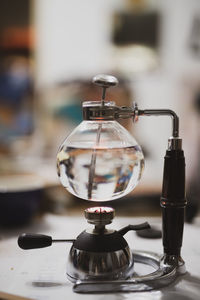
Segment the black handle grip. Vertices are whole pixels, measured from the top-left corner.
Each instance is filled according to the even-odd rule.
[[[46,235],[40,234],[27,234],[23,233],[25,234],[20,235],[18,239],[18,243],[19,247],[25,250],[29,249],[33,249],[47,247],[52,245],[52,237]]]
[[[129,225],[119,230],[118,233],[122,234],[120,235],[125,235],[128,231],[133,230],[137,231],[138,230],[150,229],[151,228],[148,222],[144,222],[146,223],[142,223],[137,225]]]
[[[163,238],[164,253],[171,255],[180,255],[181,248],[182,244],[182,240],[184,223],[184,217],[185,207],[187,203],[185,195],[185,161],[184,154],[182,150],[167,150],[165,158],[164,171],[163,182],[162,195],[160,203],[162,208]]]

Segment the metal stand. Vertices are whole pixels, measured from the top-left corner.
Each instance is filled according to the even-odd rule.
[[[154,272],[147,275],[141,276],[133,276],[129,279],[125,280],[118,280],[94,281],[96,280],[88,281],[84,281],[78,280],[73,287],[74,292],[81,293],[86,293],[125,292],[136,292],[147,291],[160,288],[168,285],[173,282],[180,275],[186,273],[184,262],[180,258],[178,259],[174,256],[170,258],[165,256],[162,257],[156,254],[149,252],[140,252],[134,251],[133,255],[135,262],[146,264],[151,266],[155,268]]]
[[[182,148],[182,141],[179,137],[179,119],[174,111],[167,109],[152,109],[140,110],[136,104],[131,107],[119,107],[114,104],[110,106],[102,105],[83,107],[83,117],[87,120],[110,120],[132,118],[135,123],[140,116],[170,116],[172,119],[172,136],[168,141],[168,148],[166,152],[164,168],[162,194],[160,202],[162,209],[162,231],[164,254],[162,258],[156,255],[145,252],[141,253],[133,253],[135,259],[139,262],[157,266],[157,270],[153,273],[142,277],[133,277],[130,279],[121,281],[97,282],[85,282],[78,281],[74,287],[74,291],[79,292],[97,292],[102,290],[102,284],[104,291],[137,291],[153,289],[168,284],[172,281],[180,274],[185,273],[185,264],[181,257],[181,251],[184,221],[185,208],[187,203],[185,196],[185,160]],[[113,82],[118,83],[112,77],[100,75],[94,78],[93,82],[102,87],[106,87],[113,86]]]
[[[130,292],[147,291],[167,285],[174,281],[177,276],[186,273],[185,264],[181,257],[181,251],[183,232],[185,207],[187,203],[185,196],[185,160],[182,148],[182,141],[179,137],[179,120],[177,115],[172,110],[164,109],[139,110],[136,104],[132,107],[119,107],[111,102],[105,103],[105,92],[108,87],[116,85],[118,81],[113,76],[103,75],[99,75],[94,78],[93,82],[101,86],[103,89],[102,101],[96,102],[86,102],[87,105],[83,106],[83,114],[84,120],[96,121],[101,120],[106,120],[110,121],[122,118],[133,118],[133,121],[137,121],[140,116],[164,115],[172,117],[172,137],[169,138],[168,147],[165,158],[162,194],[160,202],[162,209],[162,233],[164,253],[162,256],[148,252],[128,252],[133,256],[133,260],[136,262],[153,266],[155,270],[154,272],[143,276],[134,276],[134,270],[130,273],[124,273],[122,279],[113,280],[102,278],[97,280],[97,278],[85,280],[77,280],[74,286],[74,291],[79,293],[120,292]],[[40,236],[38,237],[25,235],[20,237],[18,241],[21,248],[28,249],[50,246],[54,241],[49,237]],[[92,157],[90,174],[89,187],[92,183],[93,171],[95,164],[95,151]],[[97,223],[95,229],[97,231],[102,229],[102,224]],[[125,253],[125,247],[119,247],[120,255]],[[84,250],[89,252],[92,256],[94,249],[88,249],[88,245]],[[78,244],[77,240],[65,240],[65,242],[73,242],[73,245]],[[80,251],[76,257],[76,262],[80,262]],[[119,253],[112,249],[112,252],[117,258]],[[123,228],[121,232],[122,236],[128,230]],[[108,243],[100,243],[105,248]],[[97,251],[99,260],[101,251]],[[88,192],[90,197],[91,192],[90,187]],[[75,271],[78,272],[77,264]],[[99,137],[97,134],[97,144]],[[119,269],[115,268],[116,273]],[[85,242],[85,233],[83,240]],[[82,249],[78,246],[77,249]],[[105,255],[111,250],[108,250]]]

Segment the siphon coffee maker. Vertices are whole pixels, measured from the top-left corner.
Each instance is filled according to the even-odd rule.
[[[93,78],[93,82],[102,87],[102,101],[89,101],[83,102],[83,120],[65,140],[61,146],[57,155],[57,172],[63,186],[71,193],[80,198],[101,203],[103,202],[103,206],[91,207],[85,210],[85,219],[94,226],[85,230],[75,239],[60,240],[52,239],[52,237],[40,234],[23,234],[18,239],[19,246],[23,249],[32,249],[50,246],[54,242],[72,242],[67,265],[67,278],[74,283],[73,288],[75,292],[84,293],[94,292],[143,291],[159,288],[172,282],[178,275],[186,273],[185,264],[181,257],[181,251],[184,221],[184,213],[186,204],[185,191],[185,162],[181,139],[179,135],[179,120],[174,111],[166,109],[150,109],[140,110],[135,103],[133,107],[117,106],[114,102],[106,101],[106,89],[115,85],[119,82],[114,76],[106,75],[98,75]],[[162,228],[163,254],[159,255],[148,251],[136,251],[130,248],[124,237],[129,230],[141,230],[151,228],[147,222],[136,225],[129,225],[119,230],[106,229],[106,225],[111,223],[115,213],[113,208],[104,206],[106,201],[115,200],[124,196],[133,190],[138,183],[142,175],[144,167],[144,157],[141,148],[131,134],[116,121],[120,119],[132,118],[135,123],[141,116],[155,116],[166,115],[172,117],[172,135],[168,141],[168,147],[165,157],[162,193],[160,202],[162,211]],[[135,272],[134,263],[139,263],[153,267],[154,271],[140,276]]]

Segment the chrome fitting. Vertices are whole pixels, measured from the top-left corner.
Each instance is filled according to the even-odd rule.
[[[170,137],[168,140],[168,150],[182,150],[182,139],[178,137]]]

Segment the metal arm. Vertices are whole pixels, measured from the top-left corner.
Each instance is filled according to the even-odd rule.
[[[145,110],[139,110],[138,112],[139,116],[143,116],[141,115],[148,116],[153,116],[153,115],[158,116],[162,116],[164,115],[173,117],[172,118],[172,136],[175,137],[179,137],[179,119],[175,112],[171,110],[167,109],[147,109]]]
[[[168,150],[181,150],[182,148],[182,141],[179,137],[179,119],[177,115],[174,111],[167,109],[148,109],[144,110],[138,110],[138,112],[136,111],[139,117],[140,116],[170,116],[172,119],[172,136],[169,138],[168,143]],[[135,105],[136,108],[134,109],[137,109],[137,105]]]
[[[123,107],[118,107],[113,104],[112,107],[104,107],[105,103],[105,93],[107,88],[114,86],[118,84],[118,79],[111,75],[99,74],[92,79],[93,83],[99,86],[103,89],[101,104],[101,110],[97,105],[96,108],[98,109],[92,108],[93,113],[92,114],[88,106],[85,112],[84,117],[88,118],[92,120],[103,120],[123,118],[128,118],[133,117],[133,121],[137,121],[138,117],[143,115],[147,116],[158,115],[156,116],[164,115],[168,115],[172,117],[172,138],[179,138],[179,119],[175,112],[171,110],[167,109],[154,109],[138,110],[138,107],[136,103],[134,103],[133,107],[129,107],[121,106]]]
[[[85,106],[83,102],[83,116],[84,120],[96,121],[124,119],[133,118],[133,121],[136,122],[140,116],[170,116],[172,119],[172,137],[170,137],[169,142],[168,149],[171,150],[181,149],[182,145],[181,139],[179,137],[179,119],[175,112],[171,110],[167,109],[148,109],[142,110],[138,109],[136,102],[133,107],[128,107],[124,106],[120,107],[115,105],[115,103],[107,102],[104,103],[104,106],[102,106],[101,102],[94,102],[94,104],[86,105]]]

